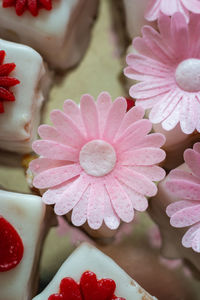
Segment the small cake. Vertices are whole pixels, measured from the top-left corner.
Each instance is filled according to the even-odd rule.
[[[63,108],[64,112],[57,110],[51,111],[51,120],[55,126],[41,125],[38,130],[41,140],[33,142],[33,149],[40,157],[30,162],[30,168],[34,175],[33,186],[44,192],[42,199],[47,205],[54,205],[54,210],[57,215],[67,215],[75,226],[85,226],[86,230],[91,234],[107,236],[108,232],[112,235],[119,226],[121,221],[128,223],[134,219],[135,211],[145,211],[148,206],[148,199],[157,193],[156,182],[164,178],[165,172],[158,164],[165,159],[165,152],[160,148],[165,142],[164,136],[158,133],[150,134],[153,125],[149,120],[143,119],[144,111],[142,107],[134,107],[127,112],[127,103],[125,98],[119,97],[113,103],[109,94],[104,92],[99,95],[96,103],[91,95],[83,95],[80,102],[80,108],[71,100],[65,100]]]
[[[200,162],[200,143],[196,143],[192,149],[187,149],[184,154],[185,163],[170,172],[168,176],[159,184],[158,189],[159,191],[155,198],[152,199],[150,206],[150,214],[159,226],[163,237],[163,249],[164,255],[170,258],[180,258],[188,260],[200,273],[200,255],[199,257],[200,249],[200,174],[199,170]]]
[[[200,126],[199,118],[200,110],[200,104],[199,100],[200,94],[200,85],[199,76],[200,57],[198,33],[200,29],[200,20],[199,15],[191,14],[189,23],[187,23],[185,18],[181,13],[177,12],[171,17],[163,15],[158,19],[158,26],[159,32],[149,26],[144,26],[142,30],[143,37],[138,37],[133,40],[134,53],[127,56],[127,62],[128,66],[125,70],[125,74],[128,78],[138,81],[130,89],[130,96],[136,99],[136,105],[139,105],[146,109],[150,120],[154,125],[154,132],[161,132],[166,135],[166,144],[164,147],[167,153],[166,167],[170,168],[175,167],[182,161],[177,161],[177,156],[182,158],[183,151],[199,138]]]
[[[32,299],[35,300],[52,300],[56,299],[71,300],[132,300],[152,300],[157,298],[151,296],[130,277],[110,258],[89,244],[84,243],[76,250],[70,256],[63,264],[53,279],[41,294]]]
[[[37,133],[37,128],[39,124],[41,107],[44,100],[44,94],[46,95],[49,88],[50,82],[49,76],[45,69],[43,61],[40,55],[30,47],[6,41],[0,39],[0,129],[0,148],[6,150],[22,153],[26,153],[31,152],[31,143],[36,139]]]
[[[0,300],[21,300],[30,299],[36,291],[38,279],[38,265],[40,252],[44,237],[47,231],[46,221],[47,215],[45,206],[39,196],[29,195],[10,192],[0,190]]]
[[[15,1],[0,0],[0,36],[5,39],[25,44],[37,50],[53,68],[64,70],[77,64],[87,48],[90,38],[90,33],[94,19],[97,13],[98,5],[99,0],[50,0],[28,1],[13,0]]]

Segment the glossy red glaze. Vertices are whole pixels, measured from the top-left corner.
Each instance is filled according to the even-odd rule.
[[[14,6],[16,11],[16,14],[19,16],[23,15],[23,13],[27,10],[29,10],[31,14],[35,17],[38,15],[39,9],[43,8],[47,10],[51,10],[52,8],[52,0],[3,0],[2,6],[5,8]]]

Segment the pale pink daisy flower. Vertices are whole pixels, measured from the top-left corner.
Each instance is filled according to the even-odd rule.
[[[166,130],[171,130],[180,122],[181,129],[184,133],[189,134],[196,130],[200,132],[200,40],[199,36],[200,30],[200,16],[192,14],[189,25],[186,23],[185,19],[181,13],[177,13],[171,17],[163,16],[159,17],[159,32],[148,26],[144,26],[142,30],[143,34],[142,38],[138,37],[133,40],[133,46],[139,54],[128,54],[127,59],[128,66],[125,70],[125,76],[141,82],[134,85],[130,88],[130,93],[131,97],[136,98],[136,105],[140,105],[146,109],[151,109],[149,117],[150,121],[155,124],[162,123],[162,127]]]
[[[178,12],[182,13],[187,21],[189,21],[189,17],[191,12],[199,14],[200,12],[200,1],[198,0],[149,0],[149,1],[145,15],[145,18],[149,21],[154,21],[158,19],[161,14],[168,15],[166,16],[171,16],[175,13]]]
[[[55,204],[54,208],[56,215],[63,215],[72,211],[71,219],[74,226],[81,226],[87,221],[92,230],[100,228],[103,222],[111,229],[117,229],[121,220],[128,223],[134,219],[134,210],[143,211],[147,209],[148,203],[147,198],[157,194],[157,188],[154,182],[162,179],[165,175],[164,169],[155,165],[165,159],[165,152],[160,148],[166,140],[162,134],[149,134],[152,128],[151,121],[143,119],[144,111],[141,107],[135,107],[126,113],[127,105],[125,98],[118,98],[112,103],[110,95],[106,93],[100,93],[96,103],[90,95],[83,95],[80,104],[80,108],[71,100],[65,100],[64,105],[64,112],[57,110],[51,111],[51,120],[54,126],[43,125],[39,127],[39,133],[42,139],[33,143],[33,150],[41,156],[29,165],[35,176],[32,184],[39,189],[47,189],[42,197],[45,204]]]
[[[171,225],[178,228],[189,227],[182,240],[182,244],[187,248],[192,248],[195,252],[200,252],[200,143],[196,143],[192,149],[188,149],[184,152],[184,156],[185,162],[191,171],[192,172],[188,172],[180,170],[172,170],[169,176],[169,180],[167,181],[166,186],[177,198],[181,200],[173,203],[168,206],[166,211],[168,216],[170,217],[170,221]]]

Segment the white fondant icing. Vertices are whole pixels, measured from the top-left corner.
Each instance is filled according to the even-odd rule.
[[[31,16],[30,12],[26,11],[21,17],[17,16],[14,8],[2,8],[2,0],[0,0],[0,36],[3,38],[28,45],[37,50],[53,67],[63,69],[71,67],[77,63],[88,45],[90,32],[94,17],[96,16],[99,0],[53,0],[53,9],[49,11],[42,9],[39,11],[39,15],[36,17]]]
[[[87,174],[98,177],[103,176],[111,172],[115,165],[116,161],[116,153],[113,147],[108,143],[102,140],[93,140],[84,145],[85,146],[81,149],[79,158],[81,167],[84,169]]]
[[[123,297],[127,300],[156,300],[156,298],[151,296],[139,286],[137,282],[135,281],[110,258],[94,247],[88,244],[84,243],[71,254],[58,271],[53,279],[41,294],[33,298],[33,300],[47,300],[49,296],[55,293],[59,293],[59,287],[61,280],[65,277],[71,277],[77,282],[79,282],[81,276],[84,272],[89,270],[93,272],[97,275],[97,279],[109,278],[114,280],[116,284],[116,288],[115,295],[119,297]]]
[[[35,272],[37,268],[38,252],[40,250],[41,238],[44,228],[44,220],[46,209],[44,204],[39,196],[30,195],[14,193],[0,190],[0,215],[4,217],[9,222],[12,224],[22,239],[24,247],[24,255],[19,265],[15,268],[7,272],[0,273],[0,300],[30,300],[34,288],[36,284]]]
[[[175,72],[175,77],[176,81],[180,88],[186,91],[191,92],[196,92],[200,91],[200,59],[192,58],[191,58],[181,62],[178,66]]]
[[[42,87],[47,85],[44,79],[45,75],[45,69],[42,58],[36,51],[29,47],[22,45],[6,41],[0,39],[0,49],[6,51],[5,63],[15,62],[16,66],[15,70],[10,74],[20,80],[20,84],[11,89],[14,94],[16,99],[15,102],[4,102],[5,112],[0,115],[0,148],[16,152],[26,153],[32,151],[31,145],[33,140],[36,139],[37,131],[36,133],[40,117],[40,111],[44,98],[42,92]]]

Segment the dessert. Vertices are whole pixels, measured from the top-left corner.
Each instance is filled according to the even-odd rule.
[[[163,250],[165,255],[171,258],[182,258],[187,260],[200,272],[200,258],[199,254],[200,250],[200,237],[199,233],[200,227],[200,180],[199,176],[200,148],[200,143],[196,143],[192,149],[187,149],[184,153],[184,157],[185,163],[170,172],[168,176],[159,185],[159,191],[156,197],[152,199],[150,207],[150,213],[155,221],[158,223],[163,237]]]
[[[165,150],[168,152],[172,148],[173,154],[178,152],[182,158],[182,152],[194,139],[199,138],[200,125],[199,120],[200,107],[199,98],[200,93],[199,74],[199,66],[200,61],[199,50],[199,39],[197,38],[200,26],[200,20],[198,15],[191,14],[189,24],[187,24],[185,18],[182,14],[177,12],[171,18],[165,15],[161,16],[158,21],[158,26],[159,32],[149,26],[144,26],[142,32],[144,33],[142,38],[138,37],[133,40],[133,45],[137,53],[128,55],[127,60],[128,66],[125,70],[125,75],[130,78],[138,81],[138,83],[133,85],[130,89],[130,93],[131,97],[136,98],[136,105],[139,105],[148,110],[149,119],[154,125],[154,131],[159,132],[166,133],[167,140]],[[170,167],[175,167],[172,162],[170,162]],[[174,163],[176,164],[175,158]]]
[[[90,38],[90,33],[92,25],[98,9],[98,0],[57,0],[23,1],[14,0],[14,1],[0,0],[0,36],[5,39],[25,44],[37,50],[52,67],[61,70],[65,70],[77,64],[83,55],[88,45]]]
[[[85,300],[93,299],[98,300],[130,300],[135,299],[140,300],[144,299],[148,300],[157,298],[151,296],[145,291],[130,277],[110,258],[92,246],[85,243],[80,246],[63,264],[53,279],[41,294],[40,294],[32,300],[52,300],[56,299]]]
[[[45,69],[43,61],[40,55],[34,50],[27,46],[21,45],[3,40],[0,39],[0,46],[2,62],[0,68],[0,104],[1,108],[0,119],[0,148],[6,150],[22,153],[26,153],[31,152],[31,145],[34,139],[36,139],[37,133],[36,131],[39,124],[41,106],[44,100],[44,94],[46,95],[49,88],[50,82],[49,76]]]
[[[92,230],[110,229],[115,231],[119,226],[121,221],[129,223],[134,219],[134,211],[145,211],[148,206],[147,198],[157,194],[157,188],[155,182],[164,178],[166,172],[156,164],[165,159],[165,152],[160,148],[165,142],[164,136],[160,134],[149,134],[153,125],[149,120],[143,119],[144,111],[141,107],[134,107],[126,113],[127,105],[125,98],[119,97],[112,103],[110,95],[104,92],[99,95],[96,103],[91,95],[83,95],[80,104],[80,108],[71,100],[66,100],[63,107],[64,111],[56,110],[51,111],[51,120],[54,126],[40,125],[38,132],[42,139],[33,143],[33,149],[40,157],[30,163],[30,168],[34,175],[33,186],[41,190],[46,190],[42,197],[45,204],[54,205],[54,210],[57,215],[67,215],[71,212],[71,221],[76,226],[83,226],[86,222]]]
[[[29,195],[4,191],[0,189],[0,292],[0,300],[19,300],[30,299],[37,288],[38,270],[38,264],[40,252],[44,237],[47,231],[45,221],[47,217],[45,206],[39,196]]]

